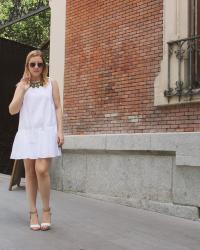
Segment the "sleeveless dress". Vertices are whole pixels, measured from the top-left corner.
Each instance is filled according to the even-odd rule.
[[[61,154],[61,150],[58,146],[57,139],[57,123],[56,118],[55,107],[52,94],[52,84],[49,78],[47,85],[42,87],[38,87],[33,88],[31,87],[26,91],[21,109],[20,109],[18,130],[15,137],[10,158],[13,159],[27,159],[50,158],[62,155]]]

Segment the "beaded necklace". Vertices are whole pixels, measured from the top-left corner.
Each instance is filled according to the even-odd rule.
[[[33,82],[30,82],[30,87],[35,88],[35,87],[40,88],[38,87],[43,86],[43,82],[37,81]]]

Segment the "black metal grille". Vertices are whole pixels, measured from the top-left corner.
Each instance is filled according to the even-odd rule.
[[[164,92],[164,96],[168,98],[168,103],[171,97],[177,96],[180,102],[182,96],[188,97],[191,102],[193,95],[200,95],[200,40],[200,36],[196,36],[190,38],[182,39],[174,41],[168,42],[168,88]]]
[[[25,19],[29,17],[40,13],[41,12],[50,8],[48,2],[50,1],[46,0],[38,0],[32,7],[28,8],[20,2],[22,1],[20,0],[14,0],[13,2],[13,6],[10,11],[10,13],[7,19],[5,20],[0,20],[0,30],[5,28],[15,23]]]

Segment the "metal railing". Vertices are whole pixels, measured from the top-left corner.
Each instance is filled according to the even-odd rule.
[[[188,97],[191,102],[193,95],[200,95],[200,36],[194,36],[194,37],[177,40],[168,42],[168,88],[164,92],[164,96],[168,98],[168,103],[172,97],[177,95],[179,102],[183,96]]]
[[[50,8],[48,1],[49,0],[39,0],[32,6],[28,8],[27,7],[27,6],[22,4],[20,0],[14,0],[13,3],[13,5],[7,18],[8,19],[2,20],[0,20],[0,30],[5,28],[13,24],[23,20],[31,16],[39,14],[41,12],[46,10]]]

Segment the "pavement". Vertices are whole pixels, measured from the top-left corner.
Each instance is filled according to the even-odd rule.
[[[200,222],[188,220],[125,206],[84,197],[78,195],[56,191],[52,190],[51,195],[52,221],[52,229],[45,232],[41,231],[35,232],[29,229],[29,218],[27,200],[25,188],[14,187],[12,191],[8,191],[10,177],[5,175],[0,175],[0,250],[98,250],[200,250]],[[38,209],[41,215],[41,205],[40,198],[38,195]],[[25,180],[23,180],[21,185],[25,185]]]

